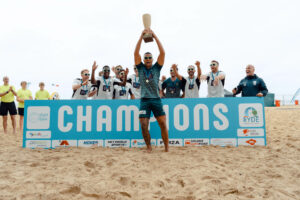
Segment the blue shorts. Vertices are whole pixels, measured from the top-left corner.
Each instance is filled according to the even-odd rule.
[[[140,105],[139,118],[150,118],[151,112],[152,111],[155,117],[164,116],[165,114],[164,109],[163,111],[163,106],[160,98],[142,98],[140,102]]]

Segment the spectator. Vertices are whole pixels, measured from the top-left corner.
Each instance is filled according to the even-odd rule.
[[[39,84],[40,90],[36,92],[35,96],[35,100],[48,100],[50,99],[50,95],[48,91],[44,89],[45,85],[44,82],[40,82]]]
[[[258,77],[255,73],[254,75],[255,69],[256,68],[252,65],[248,65],[246,68],[246,77],[240,81],[239,85],[235,88],[232,91],[233,94],[236,95],[242,92],[242,97],[258,96],[259,97],[266,96],[268,92],[268,90],[265,83],[262,78]]]
[[[4,133],[7,133],[7,117],[8,113],[10,114],[12,123],[13,131],[13,133],[16,133],[16,121],[15,117],[17,114],[16,106],[15,105],[14,100],[14,96],[17,96],[14,86],[9,85],[9,79],[6,75],[3,79],[4,85],[0,86],[0,95],[1,99],[0,112],[1,117],[2,115],[3,121],[3,125]]]
[[[22,81],[21,84],[21,89],[19,89],[17,93],[18,109],[18,113],[20,117],[19,122],[19,126],[21,132],[23,130],[23,126],[24,110],[24,104],[25,100],[33,100],[31,91],[27,89],[27,83],[26,81]]]

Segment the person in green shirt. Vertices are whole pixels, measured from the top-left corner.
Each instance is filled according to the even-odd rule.
[[[12,125],[13,129],[13,133],[16,133],[16,123],[15,116],[17,113],[16,107],[14,101],[14,96],[17,96],[14,86],[9,85],[9,79],[6,75],[3,79],[4,85],[0,86],[0,95],[1,99],[0,112],[1,117],[2,115],[3,121],[3,125],[4,133],[7,133],[7,119],[8,111],[11,117]]]
[[[153,31],[149,29],[145,29],[140,36],[135,49],[134,55],[135,65],[137,69],[140,82],[141,90],[140,111],[139,117],[142,130],[143,137],[147,147],[147,153],[152,151],[150,134],[148,129],[151,112],[153,113],[159,125],[161,130],[161,134],[165,147],[165,151],[168,152],[169,151],[169,147],[168,130],[166,124],[166,117],[160,97],[159,92],[159,82],[160,72],[163,66],[165,58],[165,52],[161,43],[156,35]],[[143,62],[140,54],[140,50],[143,38],[146,33],[151,33],[158,47],[160,53],[157,59],[157,61],[153,66],[153,58],[151,52],[146,52],[143,57]]]
[[[50,95],[48,91],[46,90],[44,90],[45,85],[42,81],[41,83],[39,83],[40,90],[36,92],[35,96],[35,100],[50,100]]]
[[[27,89],[27,82],[22,80],[21,85],[22,88],[17,91],[18,110],[18,113],[20,117],[19,124],[20,131],[24,130],[23,129],[24,110],[24,104],[25,100],[32,100],[32,95],[31,91]]]

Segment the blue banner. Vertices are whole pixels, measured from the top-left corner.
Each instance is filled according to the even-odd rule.
[[[139,100],[43,100],[26,100],[25,107],[23,141],[23,147],[32,148],[51,148],[72,146],[85,147],[97,146],[106,147],[140,147],[145,146],[139,122]],[[246,98],[208,98],[186,99],[163,99],[162,101],[167,120],[167,126],[169,130],[170,146],[191,146],[214,145],[226,146],[251,145],[266,145],[265,120],[264,105],[263,98],[253,97]],[[152,145],[163,146],[160,129],[154,117],[152,115],[149,127]]]

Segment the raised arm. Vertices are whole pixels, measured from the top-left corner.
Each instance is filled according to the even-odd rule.
[[[147,32],[146,28],[142,33],[136,45],[135,52],[134,50],[134,55],[135,65],[137,65],[141,63],[141,61],[140,50],[143,37],[143,35]]]
[[[158,46],[159,51],[160,53],[158,57],[157,61],[160,66],[163,66],[165,58],[165,51],[160,41],[154,32],[151,30],[150,32],[152,33],[153,37],[155,40]]]
[[[172,67],[173,70],[177,78],[181,81],[182,80],[182,76],[178,73],[177,68],[178,65],[177,64],[173,64]]]
[[[197,60],[195,64],[197,67],[197,78],[200,80],[202,73],[200,66],[200,62],[198,61]]]
[[[9,90],[3,93],[0,93],[0,97],[4,96],[9,93]]]
[[[94,61],[92,68],[91,82],[92,84],[96,84],[95,73],[95,72],[98,67],[98,64],[97,66],[96,61]]]

